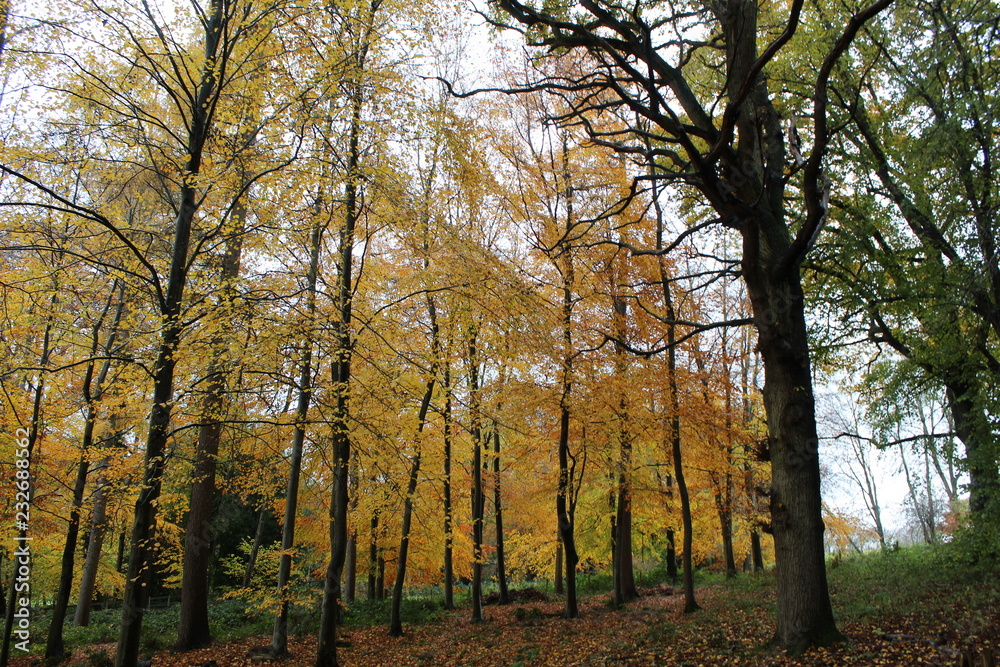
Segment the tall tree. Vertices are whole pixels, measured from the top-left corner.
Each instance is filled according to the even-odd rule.
[[[998,518],[1000,439],[996,429],[996,379],[1000,366],[996,340],[1000,332],[1000,265],[997,252],[998,218],[996,177],[997,138],[988,128],[997,125],[996,91],[1000,73],[992,54],[996,44],[995,5],[989,1],[928,3],[917,0],[900,3],[892,29],[872,25],[861,42],[856,67],[844,67],[833,98],[852,131],[841,134],[836,146],[845,178],[857,179],[860,187],[834,201],[832,230],[814,263],[823,302],[838,307],[838,328],[826,338],[834,346],[861,339],[904,360],[900,370],[926,378],[946,391],[955,432],[965,446],[965,466],[970,476],[970,506],[976,523],[995,526]],[[861,66],[889,85],[886,89],[856,75]]]
[[[60,579],[46,641],[46,658],[57,659],[64,657],[63,627],[72,590],[74,566],[82,509],[89,470],[97,416],[97,406],[109,374],[115,342],[124,309],[123,286],[116,285],[92,327],[91,359],[87,364],[82,386],[86,414],[80,449],[80,460],[74,486],[66,539],[62,555]],[[103,347],[105,357],[95,378],[98,354],[101,350],[101,332],[114,304],[114,309],[111,321],[107,324],[108,332]]]
[[[351,453],[349,404],[351,381],[353,299],[355,286],[354,263],[355,234],[363,209],[362,190],[363,179],[361,134],[367,91],[368,56],[379,25],[380,0],[372,0],[354,9],[346,8],[341,24],[351,44],[347,54],[350,65],[345,75],[345,86],[350,114],[344,188],[344,219],[339,236],[338,280],[335,286],[336,320],[332,323],[334,354],[331,371],[335,403],[331,417],[333,478],[329,517],[331,553],[326,573],[316,660],[316,667],[334,667],[338,664],[336,650],[336,633],[340,618],[341,579],[346,557],[348,537],[349,481],[348,477]]]
[[[747,285],[766,374],[764,397],[769,429],[772,470],[771,508],[776,554],[778,614],[774,642],[793,653],[841,639],[834,620],[826,580],[817,436],[800,267],[826,220],[826,186],[821,173],[830,133],[826,120],[830,74],[862,26],[892,1],[880,0],[854,15],[819,67],[813,91],[813,148],[800,174],[802,223],[794,226],[786,214],[786,147],[778,114],[763,69],[795,34],[804,2],[795,1],[790,6],[785,29],[758,53],[758,39],[768,36],[759,20],[761,9],[754,0],[729,0],[709,7],[627,6],[588,0],[572,11],[559,11],[514,0],[496,0],[496,6],[524,27],[531,43],[556,54],[564,50],[585,50],[594,65],[581,75],[540,81],[533,87],[567,97],[572,110],[562,118],[585,121],[596,141],[642,154],[641,137],[601,133],[599,118],[620,108],[647,118],[654,139],[650,156],[661,166],[660,178],[693,186],[717,216],[704,226],[724,225],[742,234],[741,274]],[[707,29],[714,36],[709,42],[684,36],[687,31]],[[708,84],[700,81],[707,65],[722,76]],[[721,115],[714,115],[720,97],[725,99]]]

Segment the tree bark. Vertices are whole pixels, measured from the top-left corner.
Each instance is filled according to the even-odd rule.
[[[302,457],[305,438],[305,429],[312,396],[312,367],[314,330],[316,322],[316,305],[319,261],[325,224],[317,222],[312,228],[310,241],[310,262],[307,274],[306,288],[306,317],[301,354],[298,383],[298,391],[289,474],[286,486],[284,515],[277,587],[280,602],[273,626],[271,652],[274,657],[287,656],[287,631],[289,604],[287,588],[291,573],[292,552],[295,542],[295,528]]]
[[[73,583],[74,565],[84,495],[90,464],[88,455],[93,446],[94,430],[97,417],[97,404],[101,397],[103,386],[111,366],[110,357],[105,359],[96,379],[92,376],[96,365],[93,359],[99,351],[100,330],[117,291],[118,305],[109,328],[108,338],[104,346],[110,356],[124,307],[123,292],[116,285],[92,331],[91,360],[87,365],[82,387],[84,400],[87,407],[87,414],[82,437],[78,467],[73,491],[71,509],[61,561],[59,585],[53,607],[46,643],[46,658],[50,660],[62,659],[65,655],[63,630]]]
[[[258,520],[253,544],[252,544],[242,582],[242,586],[246,588],[250,586],[255,569],[260,547],[262,543],[265,527],[269,513],[268,505],[264,502],[258,514]]]
[[[100,559],[107,527],[106,509],[108,500],[107,495],[107,483],[105,479],[99,478],[93,499],[93,508],[87,548],[79,589],[78,598],[73,621],[74,626],[84,627],[88,625],[90,616]]]
[[[563,571],[564,563],[563,551],[561,534],[557,528],[556,542],[555,561],[554,593],[557,595],[563,595],[565,592]]]
[[[201,407],[201,423],[199,427],[184,544],[180,613],[176,650],[185,651],[209,646],[212,641],[208,617],[209,579],[209,567],[214,535],[211,523],[216,493],[215,484],[218,454],[222,433],[225,398],[231,363],[226,359],[228,350],[228,335],[218,334],[210,342],[211,355],[205,380],[206,388]],[[234,231],[227,240],[219,278],[223,308],[230,311],[235,294],[233,283],[239,276],[246,212],[244,203],[240,199],[233,208]],[[231,331],[231,326],[225,326],[224,331]]]
[[[143,474],[135,510],[115,667],[134,667],[138,661],[142,620],[150,590],[143,582],[153,565],[156,508],[160,493],[165,465],[164,458],[169,432],[176,354],[184,328],[181,318],[183,296],[189,268],[189,255],[193,222],[200,203],[197,179],[201,168],[202,156],[210,132],[215,101],[220,93],[218,60],[232,45],[223,43],[229,19],[228,6],[221,0],[212,0],[206,16],[204,42],[204,59],[195,96],[190,100],[187,140],[187,158],[179,194],[168,282],[161,304],[162,328],[161,339],[153,374],[153,402],[150,414]]]
[[[452,480],[451,476],[452,460],[452,391],[450,375],[450,366],[446,357],[444,362],[443,381],[445,392],[445,401],[443,419],[444,472],[443,487],[444,535],[443,573],[444,605],[446,609],[455,609],[453,593],[454,585],[453,560],[452,498]]]
[[[494,421],[493,426],[493,435],[494,449],[493,464],[494,486],[494,503],[496,538],[496,557],[497,563],[496,567],[499,592],[499,604],[507,604],[511,602],[508,586],[506,570],[501,485],[501,467],[500,462],[501,440],[498,424]]]
[[[400,544],[391,605],[389,634],[395,637],[402,636],[401,605],[407,565],[408,551],[413,510],[413,500],[419,479],[422,449],[422,445],[420,441],[435,388],[439,356],[438,328],[435,304],[432,298],[428,298],[428,312],[431,324],[432,346],[432,363],[424,394],[419,408],[416,434],[414,439],[415,445],[404,504]]]
[[[485,498],[482,475],[483,469],[482,461],[483,439],[479,378],[479,360],[476,325],[471,325],[468,337],[468,368],[470,423],[469,429],[472,439],[473,450],[472,465],[472,488],[471,492],[472,514],[473,554],[471,593],[471,603],[472,607],[471,622],[476,623],[484,621],[482,602],[483,548]]]
[[[334,478],[329,514],[329,527],[331,554],[326,574],[317,645],[316,667],[337,667],[336,638],[340,616],[341,578],[345,562],[348,538],[349,478],[351,451],[349,399],[351,385],[353,293],[354,289],[353,254],[357,224],[361,214],[361,145],[362,115],[365,101],[363,79],[366,75],[366,62],[381,0],[371,0],[356,47],[357,51],[351,55],[353,70],[349,83],[351,112],[351,120],[348,141],[346,179],[344,192],[345,216],[339,243],[339,274],[336,286],[338,319],[334,323],[335,354],[331,369],[335,401],[331,419]]]

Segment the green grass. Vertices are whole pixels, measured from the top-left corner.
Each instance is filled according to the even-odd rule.
[[[919,546],[854,555],[839,562],[831,562],[828,569],[831,594],[837,618],[847,621],[862,621],[890,614],[904,615],[922,613],[949,603],[957,596],[973,605],[988,600],[993,588],[975,582],[988,581],[988,572],[993,568],[989,563],[973,564],[967,563],[956,546],[946,544],[933,547]]]
[[[375,600],[359,599],[347,606],[344,617],[344,626],[349,627],[366,627],[380,625],[388,625],[391,611],[391,600]],[[443,600],[437,597],[403,597],[400,610],[401,618],[404,624],[421,624],[431,622],[441,617],[445,611]]]

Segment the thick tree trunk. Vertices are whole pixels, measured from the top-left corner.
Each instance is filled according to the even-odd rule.
[[[634,580],[632,534],[632,516],[630,495],[627,482],[623,474],[619,481],[619,489],[617,501],[615,526],[616,530],[615,549],[615,560],[616,569],[614,573],[615,585],[616,605],[622,605],[637,598],[638,594]]]
[[[946,383],[949,406],[956,433],[965,447],[969,478],[969,506],[974,518],[983,512],[1000,492],[996,455],[991,446],[989,421],[981,407],[982,401],[971,383],[954,376]]]
[[[184,540],[183,566],[177,650],[185,651],[208,646],[212,641],[208,618],[209,570],[214,535],[211,524],[216,492],[215,484],[218,454],[222,433],[222,419],[225,408],[225,394],[228,382],[228,336],[221,334],[213,337],[210,344],[211,354],[205,381],[206,390],[201,405],[201,423],[198,433],[188,514]],[[233,208],[234,231],[227,240],[219,278],[225,308],[229,309],[235,296],[233,283],[238,277],[241,263],[242,239],[246,215],[245,205],[240,200]],[[222,322],[224,331],[231,331],[230,322]]]
[[[676,550],[675,543],[675,531],[669,528],[666,532],[667,545],[665,557],[666,558],[667,576],[669,580],[673,582],[677,580],[678,573],[677,568]]]
[[[764,570],[763,554],[761,544],[761,540],[759,531],[753,530],[750,535],[751,543],[751,556],[754,572],[760,572]]]
[[[765,383],[763,394],[768,423],[770,460],[772,464],[771,525],[775,548],[778,621],[774,642],[794,655],[813,645],[825,645],[842,639],[834,620],[826,578],[817,434],[802,294],[798,272],[782,276],[746,267],[745,273],[757,324],[761,354],[764,361]]]

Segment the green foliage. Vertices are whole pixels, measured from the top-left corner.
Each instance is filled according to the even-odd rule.
[[[391,600],[366,600],[357,600],[346,607],[344,613],[344,624],[348,627],[364,627],[387,624],[390,614]],[[433,597],[404,597],[401,606],[401,617],[404,624],[423,624],[435,621],[446,611],[443,605],[443,600],[438,596]]]

